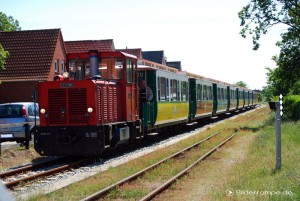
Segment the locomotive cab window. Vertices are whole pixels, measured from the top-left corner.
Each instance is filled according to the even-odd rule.
[[[102,59],[99,70],[100,76],[108,80],[116,80],[123,79],[123,64],[121,59],[112,58],[108,58],[106,59]]]
[[[98,63],[99,74],[101,77],[107,80],[112,80],[110,79],[116,80],[123,79],[123,63],[121,59],[111,58],[103,58],[99,64]],[[81,60],[73,60],[69,61],[69,69],[70,79],[79,80],[89,79],[90,77],[90,64],[89,60],[85,59]],[[130,79],[132,80],[132,75]]]
[[[127,60],[126,65],[127,63],[126,71],[127,83],[135,83],[136,81],[136,66],[132,60]]]
[[[79,80],[83,80],[85,77],[85,71],[88,60],[72,60],[70,61],[69,62],[69,69],[70,79]]]

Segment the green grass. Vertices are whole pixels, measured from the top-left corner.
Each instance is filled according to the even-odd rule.
[[[75,183],[69,186],[47,195],[42,195],[31,198],[30,200],[78,200],[99,190],[144,168],[149,165],[186,147],[218,131],[222,131],[222,135],[228,135],[239,129],[241,125],[245,125],[247,121],[240,121],[238,117],[237,119],[226,121],[217,126],[209,127],[197,135],[173,145],[139,158],[117,167],[112,167],[107,171],[98,174],[83,181]],[[145,186],[151,188],[159,184],[159,181],[155,182],[154,178],[158,176],[162,179],[175,173],[171,171],[163,171],[158,168],[153,172],[144,176],[149,179],[148,183],[144,180],[138,181],[134,190],[130,190],[125,186],[120,189],[116,189],[115,191],[108,195],[108,199],[113,199],[120,197],[123,199],[137,199],[144,196],[147,192],[145,188],[142,187],[141,183],[146,184]],[[265,119],[261,118],[255,126],[250,125],[244,130],[257,130],[257,126],[261,130],[265,124]],[[174,166],[175,163],[168,162],[163,165],[166,166]],[[208,148],[207,145],[201,145],[200,151]],[[175,166],[186,166],[186,164],[180,164],[180,163]],[[220,143],[216,141],[211,143]]]
[[[287,122],[282,125],[282,165],[280,170],[276,170],[275,145],[275,131],[274,124],[261,129],[258,133],[255,141],[251,146],[250,151],[247,158],[233,169],[232,173],[233,177],[222,186],[225,188],[212,192],[211,196],[213,200],[220,200],[224,199],[224,196],[233,200],[300,200],[300,122],[292,123]],[[227,189],[230,189],[234,194],[230,196],[224,195]]]

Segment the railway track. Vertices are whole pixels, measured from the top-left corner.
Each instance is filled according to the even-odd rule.
[[[202,149],[201,145],[210,141],[218,136],[220,136],[221,132],[225,132],[229,130],[225,127],[222,131],[215,133],[204,139],[174,154],[154,164],[149,166],[138,172],[105,188],[83,199],[82,201],[86,201],[104,199],[116,199],[120,197],[113,195],[113,197],[109,197],[111,192],[114,192],[111,194],[116,194],[121,196],[122,191],[127,191],[131,188],[135,188],[140,185],[137,180],[141,179],[145,183],[161,183],[153,189],[149,190],[148,194],[143,197],[137,199],[144,200],[150,200],[162,192],[173,184],[178,179],[188,172],[195,166],[200,162],[206,159],[210,155],[225,144],[235,136],[239,131],[235,132],[229,136],[225,134],[226,138],[221,140],[217,140],[219,143],[200,155],[191,163],[186,167],[179,171],[177,169],[178,174],[174,175],[168,179],[163,182],[154,181],[146,181],[148,180],[143,178],[148,174],[152,174],[148,172],[154,171],[161,166],[171,160],[171,163],[186,163],[182,160],[190,157],[184,155],[189,155],[190,151],[194,152],[198,152]],[[266,109],[261,109],[258,113],[249,115],[243,119],[238,122],[243,121],[247,125],[254,122],[267,113]],[[172,170],[166,169],[165,171],[174,171]],[[164,172],[164,170],[160,170],[160,172]],[[231,129],[232,132],[236,129]],[[236,124],[237,122],[233,122]],[[176,160],[177,162],[173,161]],[[117,192],[120,191],[120,193]]]
[[[37,167],[29,167],[30,165],[27,167],[29,170],[22,170],[23,173],[22,173],[24,178],[18,179],[20,181],[9,181],[8,176],[2,175],[0,173],[0,179],[5,179],[6,183],[5,183],[7,187],[12,189],[13,190],[18,187],[24,185],[28,182],[32,182],[32,180],[37,181],[37,178],[44,178],[47,176],[51,175],[56,174],[72,168],[81,166],[81,164],[85,164],[89,162],[76,162],[73,164],[68,164],[60,165],[60,167],[56,166],[55,168],[50,168],[53,170],[49,170],[49,172],[44,171],[38,174],[35,174],[29,175],[30,173],[25,171],[30,171],[31,168],[35,170],[39,168]],[[260,116],[264,115],[260,112],[265,110],[262,110],[255,114],[248,114],[250,115],[244,114],[246,115],[244,119],[247,119],[247,121],[252,121],[256,116]],[[219,135],[221,133],[219,132],[215,133],[212,137],[211,135],[208,140]],[[235,132],[235,128],[230,131]],[[45,166],[54,166],[50,164],[49,164]],[[24,173],[26,176],[26,173],[30,177],[24,176]],[[194,149],[192,148],[187,148],[186,152],[189,149]],[[236,120],[235,123],[239,123]],[[93,161],[94,163],[95,159],[92,159]],[[126,180],[124,183],[128,183]],[[11,174],[9,173],[4,173],[7,174]],[[152,169],[155,168],[154,166]],[[200,145],[201,144],[197,145],[200,146]],[[19,176],[14,176],[17,177]],[[105,188],[106,189],[109,187]]]
[[[44,161],[39,163],[33,164],[29,164],[19,168],[9,170],[9,171],[4,172],[0,173],[0,179],[4,181],[5,182],[3,182],[6,187],[11,189],[16,187],[17,186],[21,185],[25,185],[29,182],[32,182],[38,179],[47,177],[52,175],[55,174],[78,167],[83,164],[90,163],[95,161],[95,158],[74,159],[70,158],[62,157],[61,158],[57,158],[52,160]]]
[[[219,135],[220,135],[220,132],[217,132],[202,140],[188,147],[183,149],[172,155],[154,164],[149,166],[142,170],[112,185],[107,187],[82,200],[82,201],[86,201],[97,200],[103,197],[113,190],[120,187],[125,184],[132,185],[133,189],[136,185],[134,184],[129,184],[144,176],[145,174],[150,172],[161,166],[171,160],[173,164],[175,160],[182,160],[182,158],[189,158],[187,156],[189,151],[195,152],[199,151],[198,147],[202,144],[209,141]],[[160,193],[173,183],[179,178],[188,172],[192,168],[200,162],[206,158],[223,145],[234,137],[238,132],[232,134],[227,138],[204,154],[199,157],[191,164],[186,167],[177,174],[153,190],[148,194],[140,200],[149,200],[156,196],[156,195]]]

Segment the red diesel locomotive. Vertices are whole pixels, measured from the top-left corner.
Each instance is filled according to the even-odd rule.
[[[253,107],[258,103],[257,94],[251,90],[219,81],[202,77],[186,72],[181,72],[176,69],[147,61],[141,61],[137,68],[137,57],[121,52],[106,52],[90,51],[85,53],[77,53],[67,54],[67,73],[55,76],[53,81],[38,83],[38,99],[40,111],[40,125],[36,127],[34,142],[35,149],[40,155],[49,156],[100,155],[104,149],[113,148],[123,144],[133,143],[151,132],[167,131],[171,132],[192,121],[203,121],[203,119]],[[147,83],[147,88],[143,87],[139,92],[138,83]],[[147,95],[150,90],[152,92],[149,101]]]
[[[120,144],[140,138],[142,133],[142,128],[139,114],[137,72],[137,59],[135,56],[120,52],[105,52],[91,51],[87,53],[76,53],[67,55],[67,68],[69,73],[55,76],[54,81],[38,83],[38,97],[40,109],[40,125],[36,129],[34,141],[35,150],[41,155],[100,155],[106,147],[114,147]]]

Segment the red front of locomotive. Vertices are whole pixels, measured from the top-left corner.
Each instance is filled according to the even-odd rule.
[[[40,112],[40,125],[35,136],[35,148],[38,153],[42,155],[90,155],[101,154],[104,148],[104,139],[103,135],[104,129],[100,124],[99,119],[98,99],[96,98],[97,90],[95,82],[90,80],[80,81],[72,80],[74,81],[64,81],[39,83],[38,85]]]
[[[125,142],[129,140],[129,127],[134,129],[133,122],[137,121],[138,107],[126,107],[126,105],[137,106],[136,100],[137,96],[136,91],[137,86],[135,82],[130,83],[126,81],[126,75],[112,80],[105,79],[98,74],[102,74],[104,76],[110,74],[114,75],[109,77],[117,77],[117,75],[122,75],[127,72],[126,65],[127,58],[123,59],[120,67],[114,63],[118,60],[109,55],[109,59],[103,59],[106,63],[106,72],[93,72],[92,67],[89,71],[95,75],[91,78],[79,80],[66,78],[57,75],[52,82],[42,82],[38,84],[38,96],[40,112],[40,125],[37,127],[34,139],[35,150],[41,155],[61,156],[64,155],[100,155],[106,147],[113,146]],[[93,65],[93,60],[89,60],[87,65],[83,59],[80,64],[84,63],[84,65],[89,67]],[[96,69],[104,69],[101,65],[96,62]],[[84,60],[88,56],[92,56],[83,54]],[[114,69],[109,71],[109,65]],[[122,68],[125,63],[125,69]]]
[[[97,117],[97,110],[95,110],[97,104],[95,96],[95,83],[91,81],[73,81],[55,82],[46,82],[38,84],[39,100],[41,110],[40,126],[47,126],[86,125],[97,125],[98,121]]]

